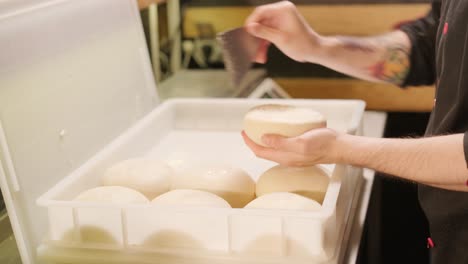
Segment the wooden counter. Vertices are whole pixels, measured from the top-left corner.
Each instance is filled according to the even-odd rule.
[[[351,5],[343,4],[328,5],[320,4],[312,5],[299,5],[298,9],[315,30],[324,35],[337,34],[363,35],[378,34],[391,30],[394,26],[402,21],[414,19],[425,15],[429,8],[429,4],[355,4]],[[198,33],[196,25],[199,23],[207,23],[212,24],[217,32],[221,32],[230,28],[241,26],[255,7],[249,6],[208,6],[198,7],[189,6],[185,11],[183,25],[183,33],[185,37],[196,37]]]

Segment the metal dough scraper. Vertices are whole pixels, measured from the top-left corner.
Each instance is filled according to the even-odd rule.
[[[229,74],[233,85],[235,86],[239,86],[242,80],[251,68],[260,44],[260,39],[249,34],[243,27],[226,31],[218,34],[217,38],[221,45],[223,52],[225,67]]]

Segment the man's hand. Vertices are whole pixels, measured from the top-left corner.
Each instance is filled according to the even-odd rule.
[[[272,43],[289,57],[297,61],[316,63],[351,76],[370,81],[391,83],[399,85],[403,84],[409,71],[410,63],[409,55],[411,48],[411,43],[407,34],[399,30],[378,36],[361,37],[339,36],[321,36],[310,27],[294,5],[288,1],[282,1],[276,3],[257,7],[253,13],[246,19],[245,28],[249,33],[263,40],[257,53],[256,62],[266,63],[268,46]]]
[[[269,147],[262,147],[251,141],[243,131],[242,135],[246,143],[258,157],[274,161],[287,166],[307,166],[317,164],[337,163],[369,168],[409,180],[446,189],[460,191],[468,191],[468,172],[464,149],[464,134],[457,134],[425,138],[407,139],[373,138],[338,133],[327,128],[311,130],[297,137],[289,138],[272,135],[264,135],[263,140]]]
[[[248,138],[245,132],[241,132],[245,142],[257,157],[273,161],[286,166],[309,166],[317,164],[336,163],[338,158],[336,142],[340,134],[331,129],[325,128],[311,130],[297,137],[287,138],[277,135],[264,135],[262,138],[263,142],[270,147],[265,147],[258,145]]]
[[[276,3],[257,7],[253,13],[248,17],[245,23],[246,30],[253,35],[264,40],[258,52],[256,61],[260,63],[265,63],[267,58],[267,50],[270,43],[274,44],[284,53],[291,58],[297,61],[304,62],[313,60],[312,55],[314,51],[319,45],[320,37],[316,32],[312,30],[297,9],[294,4],[288,1],[283,1]]]

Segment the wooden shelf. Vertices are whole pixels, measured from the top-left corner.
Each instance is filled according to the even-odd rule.
[[[421,87],[411,87],[406,89],[402,89],[393,85],[373,83],[369,82],[352,79],[305,78],[274,78],[274,80],[294,98],[346,99],[361,99],[366,101],[368,110],[390,111],[403,112],[428,112],[432,110],[435,89],[429,86]]]
[[[428,4],[363,4],[341,5],[302,5],[298,6],[299,10],[315,30],[322,34],[327,35],[339,34],[342,35],[361,35],[380,34],[391,30],[394,26],[402,21],[411,20],[425,15],[430,7]],[[252,12],[254,7],[242,6],[210,7],[190,7],[186,9],[184,16],[184,36],[190,38],[196,37],[198,33],[196,25],[199,23],[212,23],[217,33],[225,30],[243,25],[246,18]]]

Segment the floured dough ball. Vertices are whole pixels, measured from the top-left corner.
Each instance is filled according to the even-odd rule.
[[[277,192],[263,195],[257,198],[248,204],[247,204],[245,208],[258,209],[269,209],[292,210],[320,210],[321,206],[317,201],[313,200],[297,194],[285,192]]]
[[[257,144],[264,146],[266,146],[261,139],[264,134],[276,134],[288,137],[296,137],[312,129],[326,127],[326,119],[322,114],[309,108],[275,104],[268,104],[255,107],[248,111],[244,118],[244,130],[248,137]]]
[[[228,202],[233,208],[241,208],[255,198],[255,183],[249,175],[243,170],[239,168],[229,166],[204,164],[191,167],[186,169],[174,177],[172,184],[172,189],[193,189],[205,191],[213,193],[219,196]]]
[[[228,202],[223,199],[215,194],[203,191],[198,190],[182,189],[173,190],[159,196],[152,201],[153,204],[162,205],[171,205],[194,206],[208,207],[225,208],[231,208]]]
[[[164,163],[159,161],[146,158],[135,158],[133,159],[129,159],[118,163],[107,169],[102,179],[102,184],[106,186],[122,186],[134,189],[144,194],[150,200],[165,192],[169,191],[170,187],[171,177],[174,175],[171,167]]]
[[[75,201],[92,202],[106,202],[119,204],[138,203],[148,203],[149,201],[144,195],[132,189],[124,187],[118,186],[101,186],[85,191],[80,194],[74,199]]]
[[[277,192],[289,192],[298,194],[312,199],[320,203],[322,203],[329,184],[329,175],[321,166],[299,167],[289,167],[278,165],[273,167],[262,174],[258,180],[256,186],[256,193],[257,197],[270,193]]]

